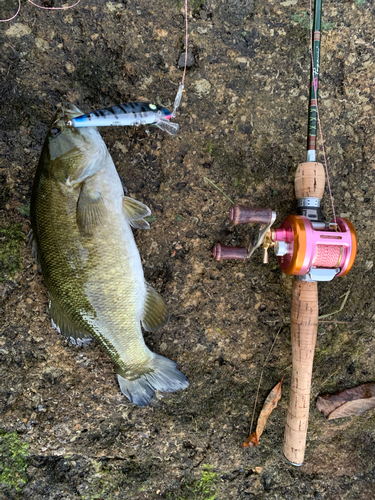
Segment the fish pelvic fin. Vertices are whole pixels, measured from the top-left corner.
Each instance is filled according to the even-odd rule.
[[[143,328],[147,331],[153,332],[164,326],[168,323],[169,317],[167,306],[164,300],[158,292],[150,285],[146,282],[146,297],[144,307],[143,315],[141,320]]]
[[[31,249],[31,255],[34,259],[38,266],[40,271],[41,271],[41,267],[40,260],[38,254],[36,241],[33,230],[31,228],[27,236],[27,246],[32,248]]]
[[[163,392],[172,392],[184,389],[188,387],[189,383],[185,375],[176,368],[177,364],[171,360],[155,353],[153,359],[143,368],[145,372],[136,378],[130,375],[122,374],[119,369],[117,375],[121,391],[130,401],[138,406],[143,407],[149,404],[154,395],[156,390]]]
[[[138,219],[140,220],[136,220],[130,221],[130,225],[135,228],[140,229],[150,229],[150,225],[149,222],[143,219]]]
[[[144,204],[130,197],[124,196],[123,199],[123,208],[126,217],[132,227],[142,229],[149,229],[150,226],[148,222],[143,219],[151,214],[151,210]]]
[[[50,298],[49,309],[51,317],[52,326],[60,333],[64,335],[73,345],[81,346],[85,346],[89,344],[92,340],[92,336],[81,328],[77,327],[73,321],[69,317],[62,309],[56,300],[51,300]]]

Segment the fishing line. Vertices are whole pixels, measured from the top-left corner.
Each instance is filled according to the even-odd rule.
[[[176,117],[177,110],[180,104],[182,96],[182,94],[184,90],[184,84],[186,73],[187,66],[188,46],[188,0],[185,0],[185,31],[186,29],[185,38],[185,58],[184,69],[182,79],[179,85],[179,88],[175,99],[173,112],[172,113],[172,118]]]
[[[47,7],[41,6],[35,3],[31,0],[26,0],[30,3],[38,8],[45,10],[67,10],[74,7],[79,4],[81,0],[77,0],[76,3],[73,4],[69,6],[57,7]],[[15,14],[11,17],[7,19],[0,19],[0,22],[7,22],[12,20],[16,18],[18,15],[20,11],[21,7],[21,0],[18,0],[18,8]]]
[[[316,103],[317,118],[319,129],[321,142],[322,152],[323,155],[328,187],[331,202],[333,217],[337,229],[337,223],[333,197],[330,183],[327,160],[325,150],[325,146],[321,124],[318,104],[318,100],[317,98]],[[312,0],[310,0],[310,49],[312,69],[314,67],[313,50],[313,36],[314,36],[313,32],[312,9]],[[312,83],[314,86],[315,74]],[[318,79],[316,84],[318,87]]]

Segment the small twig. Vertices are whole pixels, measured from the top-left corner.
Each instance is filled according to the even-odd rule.
[[[358,322],[356,321],[345,321],[333,320],[330,320],[326,321],[319,321],[319,323],[331,323],[346,324],[350,324]]]
[[[234,203],[221,189],[209,179],[206,177],[204,177],[204,181],[205,180],[209,182],[219,191],[220,191],[233,205]]]
[[[317,391],[314,397],[316,397],[324,386],[329,380],[331,378],[334,376],[337,376],[339,372],[339,370],[334,371],[336,372],[330,374],[323,382],[320,386],[318,392]]]
[[[319,321],[320,319],[329,317],[342,311],[348,299],[348,297],[350,293],[350,288],[346,293],[339,297],[339,298],[344,297],[343,301],[339,309],[331,313],[320,316],[318,316]]]
[[[280,332],[282,329],[282,327],[280,327],[276,335],[270,350],[264,363],[262,368],[259,382],[256,395],[252,417],[250,428],[250,434],[249,432],[250,436],[252,432],[252,427],[253,425],[256,408],[259,392],[263,374],[264,369],[268,361],[270,355],[272,351]]]

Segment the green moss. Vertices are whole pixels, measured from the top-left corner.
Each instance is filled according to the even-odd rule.
[[[330,22],[326,21],[328,22],[322,22],[321,27],[322,30],[327,31],[334,29],[336,27],[336,23]]]
[[[25,470],[28,463],[28,443],[20,441],[17,432],[10,433],[0,430],[0,483],[14,489],[18,492],[27,481],[27,476]]]
[[[203,10],[203,8],[205,4],[205,0],[189,0],[189,4],[190,4],[193,10],[193,15],[197,15],[202,8]],[[174,4],[179,11],[184,4],[182,0],[170,0],[172,4]]]
[[[18,211],[23,215],[26,216],[30,216],[30,204],[26,204],[18,207]]]
[[[301,25],[304,29],[309,30],[310,30],[310,16],[309,12],[304,11],[299,13],[294,13],[292,16],[292,20],[297,23]],[[326,22],[322,20],[321,25],[321,30],[328,31],[335,28],[337,24],[330,22]]]
[[[306,29],[310,29],[310,18],[309,14],[305,11],[304,11],[300,13],[294,13],[292,16],[292,20],[297,23],[301,25],[302,27]]]
[[[193,9],[193,15],[195,15],[199,13],[199,11],[203,9],[205,2],[206,1],[198,0],[191,0],[191,4]]]
[[[151,224],[152,223],[155,221],[157,216],[155,215],[152,215],[145,217],[145,220]]]
[[[129,498],[133,498],[132,493],[135,492],[145,491],[147,488],[147,482],[153,468],[151,463],[141,464],[136,461],[126,461],[127,472],[124,474],[121,470],[117,470],[111,466],[104,466],[100,460],[90,459],[90,465],[86,467],[86,471],[89,471],[89,479],[83,490],[80,490],[80,500],[114,500],[119,498],[117,494],[121,491],[126,491]]]
[[[20,249],[20,245],[24,240],[24,235],[22,231],[22,224],[15,224],[7,227],[0,227],[0,282],[4,282],[8,277],[12,278],[17,271],[22,268]]]
[[[184,490],[177,493],[171,493],[167,494],[167,498],[171,500],[213,500],[217,499],[217,492],[216,485],[218,478],[218,474],[212,471],[213,466],[204,465],[204,470],[202,471],[201,478],[198,480],[186,483],[182,488]]]

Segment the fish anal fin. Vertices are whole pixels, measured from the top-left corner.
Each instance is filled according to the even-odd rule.
[[[142,320],[142,325],[145,330],[153,332],[164,326],[168,323],[169,316],[166,303],[159,293],[152,287],[146,283],[146,288],[147,290],[145,303]]]
[[[69,317],[66,313],[64,313],[59,304],[54,300],[50,300],[50,306],[49,306],[51,318],[52,325],[57,331],[65,336],[72,344],[76,345],[85,346],[92,340],[92,336],[87,332],[85,332],[82,328],[78,328],[75,324]]]
[[[133,227],[138,227],[143,228],[150,227],[146,221],[139,222],[146,217],[151,215],[151,211],[148,206],[130,197],[124,196],[123,199],[123,209],[125,213],[126,217]],[[135,221],[140,225],[136,225],[132,222]],[[147,226],[144,225],[147,224]]]
[[[106,208],[102,199],[101,194],[98,190],[88,188],[85,183],[83,183],[77,205],[77,225],[82,235],[92,235],[95,227],[102,225],[104,221]]]

